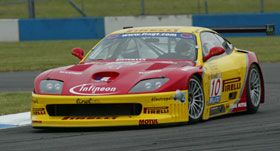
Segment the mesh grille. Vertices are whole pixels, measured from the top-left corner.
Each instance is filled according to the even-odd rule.
[[[140,114],[142,109],[142,105],[137,103],[131,103],[129,104],[59,104],[47,105],[46,107],[47,111],[50,116],[110,116],[119,115],[117,116],[126,115],[138,115]]]

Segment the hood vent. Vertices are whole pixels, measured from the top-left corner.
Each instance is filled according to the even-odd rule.
[[[91,66],[93,65],[91,64],[78,64],[80,65],[75,65],[65,70],[75,71],[80,72],[85,70]]]
[[[119,75],[119,73],[115,72],[98,72],[100,73],[96,73],[92,75],[92,79],[98,82],[108,82],[112,81],[118,77]]]

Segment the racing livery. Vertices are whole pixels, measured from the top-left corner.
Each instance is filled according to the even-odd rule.
[[[81,60],[79,64],[48,70],[37,76],[34,82],[34,91],[32,95],[32,126],[36,128],[59,127],[97,127],[151,125],[171,123],[194,123],[214,117],[232,113],[245,111],[249,113],[256,113],[261,103],[264,103],[264,83],[262,73],[255,53],[235,48],[230,42],[211,29],[199,27],[186,27],[172,26],[170,27],[148,27],[128,28],[111,33],[103,39],[84,56],[84,51],[80,48],[74,48],[71,53]]]

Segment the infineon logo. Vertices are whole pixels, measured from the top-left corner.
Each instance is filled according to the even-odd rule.
[[[93,85],[95,84],[90,83],[88,84],[83,84],[72,87],[69,91],[70,91],[70,93],[78,95],[87,95],[104,94],[109,94],[115,92],[116,92],[117,88],[115,87],[98,86]]]

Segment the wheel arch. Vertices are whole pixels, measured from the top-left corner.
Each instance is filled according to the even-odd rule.
[[[257,56],[254,52],[248,51],[248,68],[247,66],[248,70],[247,72],[249,72],[249,70],[252,65],[256,65],[256,66],[258,69],[260,73],[261,79],[262,90],[261,93],[261,98],[260,103],[264,103],[265,101],[265,86],[263,74],[258,60]],[[247,79],[246,80],[247,82]]]
[[[249,68],[253,65],[255,65],[257,67],[261,77],[261,91],[262,89],[261,94],[261,98],[260,102],[263,103],[265,102],[265,90],[264,79],[262,71],[260,66],[258,62],[252,62],[249,67]]]

